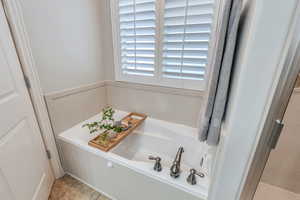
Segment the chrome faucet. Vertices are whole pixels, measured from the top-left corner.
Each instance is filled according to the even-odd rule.
[[[184,151],[183,147],[180,147],[178,150],[178,151],[172,165],[170,169],[170,176],[174,178],[178,178],[180,175],[181,171],[180,166],[182,154]]]
[[[158,157],[150,156],[147,158],[150,160],[154,160],[155,161],[154,168],[153,169],[158,172],[160,172],[162,170],[161,159],[161,158],[157,156]]]
[[[190,169],[190,173],[188,177],[187,178],[187,182],[191,185],[195,185],[197,184],[196,175],[197,175],[202,178],[206,177],[205,176],[204,173],[200,172],[198,172],[194,169]]]

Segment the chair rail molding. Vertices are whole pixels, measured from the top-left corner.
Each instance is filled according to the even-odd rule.
[[[13,37],[16,49],[20,62],[24,75],[26,75],[29,80],[31,87],[29,91],[35,112],[39,125],[41,133],[46,149],[51,152],[51,157],[50,161],[54,173],[56,178],[58,178],[64,175],[64,171],[62,167],[50,121],[40,82],[29,42],[29,38],[27,34],[22,12],[21,6],[19,0],[1,0],[4,8],[5,12],[11,31],[12,37]]]

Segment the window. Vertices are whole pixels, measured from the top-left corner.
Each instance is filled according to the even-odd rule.
[[[214,4],[213,0],[113,0],[112,7],[114,43],[116,80],[125,81],[165,86],[190,89],[196,89],[200,90],[204,88],[208,69],[210,46],[210,39],[212,34],[212,30],[214,14]]]

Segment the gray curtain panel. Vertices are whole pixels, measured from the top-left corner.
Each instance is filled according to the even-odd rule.
[[[199,137],[200,141],[207,141],[207,145],[217,145],[219,141],[220,135],[220,131],[224,113],[225,111],[228,96],[228,92],[230,84],[230,80],[237,37],[238,27],[241,14],[242,6],[242,0],[227,0],[225,4],[222,21],[220,25],[220,32],[221,36],[218,43],[216,53],[216,60],[213,65],[211,70],[211,76],[209,82],[208,90],[207,94],[205,98],[205,102],[206,102],[200,115],[199,132]]]

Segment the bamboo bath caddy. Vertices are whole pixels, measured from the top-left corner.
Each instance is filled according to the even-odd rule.
[[[130,128],[117,134],[117,136],[109,141],[107,145],[100,144],[98,141],[99,141],[99,137],[101,137],[101,134],[99,135],[95,138],[90,141],[89,142],[88,144],[103,151],[107,152],[118,144],[124,139],[140,125],[147,117],[146,115],[138,113],[132,112],[123,118],[121,121],[124,122],[129,125],[130,123]]]

